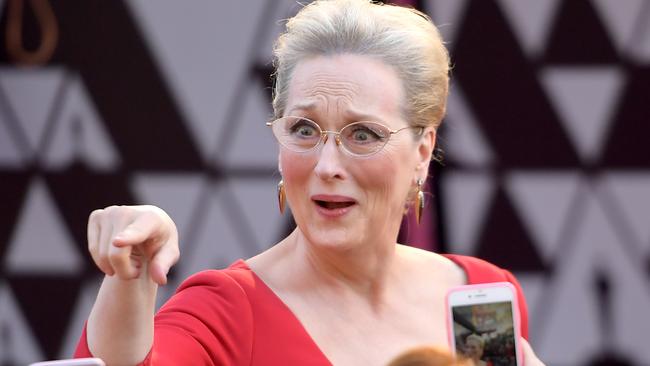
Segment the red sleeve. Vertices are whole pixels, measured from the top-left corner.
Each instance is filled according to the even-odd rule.
[[[521,336],[528,340],[529,335],[528,324],[528,314],[526,300],[522,289],[519,283],[513,274],[488,262],[478,258],[466,256],[446,254],[446,257],[454,262],[464,270],[467,276],[468,284],[477,284],[493,282],[509,282],[515,287],[520,316],[520,330]]]
[[[85,324],[79,341],[77,345],[76,349],[74,353],[74,358],[81,358],[94,357],[90,351],[88,347],[87,340],[87,333],[86,335],[87,324]]]
[[[230,277],[222,271],[205,271],[191,277],[180,286],[176,293],[160,310],[155,316],[154,335],[154,343],[150,353],[140,365],[239,365],[249,364],[252,350],[253,322],[250,304],[244,290]],[[86,340],[85,328],[74,357],[91,357]]]

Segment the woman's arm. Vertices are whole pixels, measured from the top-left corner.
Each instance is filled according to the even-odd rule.
[[[88,226],[88,247],[95,263],[106,275],[103,282],[87,323],[87,341],[89,349],[93,355],[102,358],[108,365],[134,365],[142,361],[150,351],[153,343],[154,316],[157,286],[166,283],[166,275],[169,269],[179,259],[178,238],[176,226],[166,213],[160,209],[152,206],[112,206],[105,209],[94,211],[90,216]]]
[[[153,320],[157,285],[145,275],[138,279],[126,280],[108,276],[105,277],[87,323],[87,340],[89,349],[93,355],[101,358],[109,365],[135,365],[143,360],[151,348],[153,341]]]

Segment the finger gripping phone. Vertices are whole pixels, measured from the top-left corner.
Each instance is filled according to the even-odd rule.
[[[477,366],[523,366],[520,339],[519,313],[516,293],[514,288],[510,283],[504,282],[462,286],[453,288],[447,293],[448,335],[451,348],[459,356],[472,359]]]

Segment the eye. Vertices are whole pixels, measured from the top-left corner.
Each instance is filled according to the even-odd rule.
[[[317,126],[312,122],[308,120],[304,119],[297,119],[294,124],[290,126],[289,130],[291,134],[297,137],[302,138],[308,138],[320,135],[320,132]]]
[[[355,123],[348,126],[349,132],[346,133],[347,138],[353,142],[358,143],[370,143],[384,140],[387,136],[386,132],[382,130],[380,126],[372,124],[359,123]]]

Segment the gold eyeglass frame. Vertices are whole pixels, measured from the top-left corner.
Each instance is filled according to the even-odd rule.
[[[323,130],[316,122],[308,118],[295,116],[285,116],[272,121],[266,122],[266,126],[271,127],[273,132],[273,124],[281,120],[284,120],[288,118],[293,118],[306,120],[314,124],[320,132],[320,137],[314,146],[306,150],[296,150],[282,143],[276,134],[274,132],[273,134],[279,144],[291,151],[299,153],[307,153],[315,150],[320,146],[324,146],[330,134],[334,135],[336,145],[341,147],[343,151],[350,155],[350,156],[363,158],[371,156],[379,152],[386,146],[393,135],[404,130],[414,128],[419,129],[417,135],[421,135],[425,128],[421,126],[407,126],[393,130],[381,123],[372,121],[359,121],[348,124],[343,127],[338,131]],[[350,151],[346,144],[342,142],[340,136],[342,131],[351,126],[363,123],[369,123],[381,126],[388,131],[388,136],[382,146],[367,154],[360,154]]]

